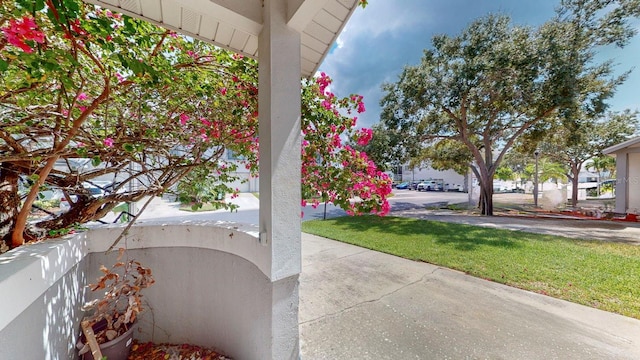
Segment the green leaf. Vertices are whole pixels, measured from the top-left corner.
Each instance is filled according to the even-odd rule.
[[[76,149],[76,153],[81,157],[86,157],[87,153],[87,149],[83,147],[80,147]]]
[[[80,9],[79,3],[75,0],[64,0],[64,4],[68,11],[69,10],[71,17],[75,18]]]
[[[94,156],[92,159],[92,164],[94,167],[98,166],[102,162],[99,156]]]
[[[1,59],[0,60],[0,72],[3,72],[7,70],[8,68],[8,63],[5,61]]]
[[[40,10],[44,9],[45,1],[43,0],[36,0],[35,3],[35,11],[42,11]]]
[[[122,146],[125,151],[129,152],[133,152],[135,149],[134,145],[129,143],[126,143]]]

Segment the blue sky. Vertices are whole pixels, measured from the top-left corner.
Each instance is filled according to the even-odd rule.
[[[514,24],[536,26],[553,17],[555,8],[561,0],[369,0],[369,5],[364,9],[358,8],[345,27],[334,48],[319,68],[333,78],[332,90],[340,97],[356,93],[364,96],[367,111],[359,116],[358,126],[370,127],[379,121],[379,101],[382,96],[381,85],[386,82],[395,82],[404,66],[418,64],[424,49],[430,46],[432,37],[437,34],[458,35],[471,21],[490,13],[509,14]],[[623,50],[613,47],[602,49],[599,55],[600,59],[613,59],[618,72],[634,69],[626,83],[619,87],[614,98],[610,102],[612,111],[620,111],[629,108],[633,110],[640,109],[640,34]],[[638,20],[635,25],[640,27]]]

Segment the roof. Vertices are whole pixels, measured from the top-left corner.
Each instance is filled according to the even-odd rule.
[[[633,147],[635,148],[640,147],[640,137],[636,137],[626,141],[613,146],[607,148],[602,151],[604,154],[608,154],[613,155],[618,152],[625,149]]]
[[[258,38],[263,26],[263,0],[84,0],[86,1],[131,16],[143,19],[155,24],[245,55],[254,58],[258,58]],[[287,0],[289,12],[287,22],[290,27],[301,33],[301,48],[302,64],[301,75],[307,77],[315,73],[334,42],[358,4],[358,0]]]

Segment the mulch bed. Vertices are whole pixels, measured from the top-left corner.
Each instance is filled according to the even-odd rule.
[[[150,342],[140,343],[134,340],[128,360],[231,360],[231,358],[225,356],[213,350],[193,345],[185,344],[155,344]]]

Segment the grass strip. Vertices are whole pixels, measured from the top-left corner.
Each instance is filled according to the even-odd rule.
[[[417,261],[421,261],[465,272],[470,275],[604,310],[640,319],[640,246],[618,243],[569,239],[569,238],[460,224],[396,217],[361,216],[322,220],[304,221],[301,228],[304,232]]]

